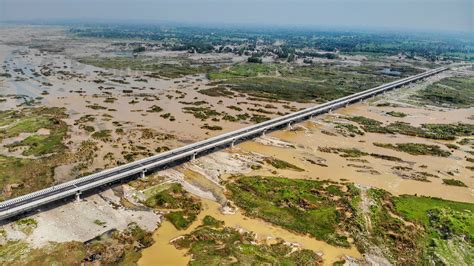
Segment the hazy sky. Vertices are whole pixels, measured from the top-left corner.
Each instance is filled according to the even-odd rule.
[[[474,32],[474,0],[0,0],[0,21],[10,20],[53,19],[75,19],[95,21],[99,20],[106,21],[112,20],[131,21],[161,21],[199,23],[237,23],[271,25],[341,26],[362,27],[380,27],[458,31],[469,31]]]

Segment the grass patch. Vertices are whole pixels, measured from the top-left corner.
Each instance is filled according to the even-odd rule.
[[[189,249],[188,253],[193,257],[189,264],[192,265],[228,265],[232,264],[241,265],[313,265],[321,263],[321,259],[314,251],[303,249],[295,249],[281,241],[271,245],[263,244],[255,244],[257,241],[251,233],[240,232],[236,229],[228,227],[216,228],[216,224],[220,225],[223,223],[216,220],[208,215],[203,222],[203,225],[199,227],[191,233],[173,242],[178,249]],[[210,224],[207,222],[210,220],[217,221]]]
[[[201,119],[202,121],[206,120],[211,117],[221,116],[220,115],[222,114],[208,107],[195,107],[189,106],[187,107],[183,107],[183,112],[186,113],[192,114],[195,118]]]
[[[367,132],[389,134],[401,134],[410,136],[414,136],[433,139],[449,140],[453,140],[461,136],[470,136],[474,135],[474,125],[472,124],[455,123],[451,124],[424,124],[420,127],[415,127],[403,122],[395,122],[388,125],[384,126],[382,122],[361,116],[355,116],[347,118],[348,119],[361,125],[362,129]]]
[[[107,223],[98,219],[96,219],[95,221],[94,219],[94,224],[98,225],[99,226],[103,226],[107,224]]]
[[[224,129],[220,126],[214,125],[203,124],[205,125],[201,126],[201,129],[205,129],[215,131],[221,130]]]
[[[283,227],[296,232],[307,234],[334,245],[348,247],[349,245],[346,236],[342,235],[343,228],[341,226],[344,222],[346,218],[345,212],[353,212],[346,202],[353,197],[351,190],[344,192],[340,185],[332,184],[328,182],[307,180],[297,180],[275,177],[247,176],[241,176],[235,178],[234,182],[227,184],[227,188],[230,192],[230,198],[251,217],[256,217]],[[332,197],[336,195],[343,195],[346,200],[338,200]],[[331,189],[325,189],[325,186],[331,186]]]
[[[48,156],[42,157],[35,159],[18,158],[12,157],[0,156],[0,185],[3,189],[0,193],[0,200],[4,200],[10,198],[18,196],[44,188],[50,186],[54,181],[54,170],[57,166],[75,162],[87,162],[87,165],[90,165],[90,161],[96,148],[94,142],[84,142],[81,146],[74,154],[66,151]]]
[[[474,90],[472,89],[474,86],[474,78],[468,78],[455,77],[451,78],[446,78],[428,86],[424,89],[420,91],[415,97],[423,103],[437,106],[446,107],[465,108],[474,106]]]
[[[443,179],[443,184],[453,186],[466,187],[468,186],[461,181],[456,179]]]
[[[220,228],[224,226],[224,222],[216,219],[213,217],[209,215],[206,215],[203,219],[203,226],[207,226],[216,228]]]
[[[155,113],[160,112],[164,110],[160,107],[156,105],[154,105],[150,107],[147,111],[148,112],[149,112]]]
[[[91,135],[92,137],[92,138],[106,142],[109,141],[111,141],[111,130],[100,130],[95,132]]]
[[[305,170],[304,169],[285,161],[271,157],[268,157],[264,159],[265,162],[273,166],[274,168],[279,169],[288,169],[297,171],[301,172]]]
[[[347,124],[337,123],[335,127],[338,132],[344,136],[347,136],[354,137],[358,135],[364,135],[365,133],[358,128],[358,127],[351,124]]]
[[[363,252],[367,252],[374,246],[378,248],[385,258],[395,265],[418,265],[421,260],[423,252],[423,247],[419,240],[423,237],[421,232],[414,227],[406,224],[400,219],[394,215],[392,199],[394,197],[382,189],[368,189],[365,194],[366,200],[370,200],[370,206],[365,210],[360,207],[362,203],[357,203],[356,207],[359,211],[361,215],[357,216],[356,222],[352,230],[356,245],[359,250]]]
[[[215,82],[229,87],[235,91],[242,92],[254,97],[273,100],[283,100],[303,102],[315,101],[318,102],[324,102],[338,98],[393,80],[393,78],[382,75],[375,69],[365,66],[365,71],[358,71],[361,67],[354,67],[334,68],[320,65],[314,66],[296,66],[284,64],[280,65],[252,64],[242,64],[216,74],[211,74],[210,77],[218,81]]]
[[[369,155],[375,158],[391,161],[400,162],[405,162],[400,158],[396,157],[382,154],[378,154],[372,153]]]
[[[26,243],[19,241],[14,242],[12,241],[0,246],[0,264],[5,265],[74,265],[89,264],[112,265],[135,265],[140,258],[140,250],[149,246],[153,243],[152,233],[145,231],[132,222],[125,230],[120,232],[115,230],[106,233],[90,241],[83,243],[76,241],[62,243],[50,242],[44,247],[35,249],[30,247]]]
[[[37,156],[63,152],[66,148],[62,143],[67,133],[68,128],[66,123],[62,119],[66,118],[65,109],[61,108],[36,108],[34,109],[24,109],[20,111],[4,111],[0,113],[0,123],[3,127],[0,131],[0,140],[18,136],[22,133],[35,133],[41,129],[46,129],[50,132],[44,135],[34,134],[20,141],[4,146],[10,149],[13,149],[19,147],[27,147],[22,154],[28,156],[30,155]]]
[[[219,87],[214,87],[206,89],[199,90],[198,92],[205,95],[213,97],[230,97],[234,96],[234,93],[231,91],[225,88],[221,87],[217,86]]]
[[[408,115],[402,112],[392,111],[385,113],[387,114],[394,117],[402,118],[407,116]]]
[[[168,64],[160,62],[150,57],[141,56],[137,57],[88,57],[80,58],[78,61],[82,63],[108,69],[127,69],[151,72],[145,76],[156,78],[175,78],[202,73],[206,73],[215,68],[211,66],[204,65],[198,66],[192,66],[189,64],[184,63],[180,64]]]
[[[237,78],[256,77],[254,76],[269,74],[276,71],[277,67],[275,65],[265,64],[239,64],[223,70],[216,72],[212,72],[208,74],[209,79],[228,79]]]
[[[324,147],[318,147],[318,150],[322,152],[328,153],[332,153],[339,154],[341,157],[346,158],[356,158],[369,155],[367,153],[355,148],[344,148]]]
[[[0,246],[0,264],[5,265],[69,265],[80,264],[86,255],[86,250],[84,247],[83,243],[75,241],[73,242],[60,243],[52,242],[46,245],[45,247],[36,249],[30,248],[27,243],[20,241],[10,241]]]
[[[174,210],[164,216],[179,230],[187,228],[194,221],[201,210],[201,203],[184,190],[180,184],[174,183],[169,187],[160,191],[156,191],[154,194],[147,198],[144,204],[150,208],[161,209],[167,209]]]
[[[407,143],[395,144],[373,143],[374,145],[378,147],[387,148],[399,151],[408,153],[412,155],[429,155],[441,157],[449,157],[451,154],[451,152],[443,150],[440,146],[436,145],[430,145],[418,143]]]
[[[421,240],[425,253],[424,260],[433,264],[462,265],[472,265],[474,261],[474,249],[474,204],[450,201],[437,198],[419,197],[405,195],[394,199],[395,210],[408,219],[413,220],[423,225],[426,231],[425,235]]]
[[[251,116],[250,121],[251,121],[255,123],[260,123],[264,122],[271,119],[270,118],[270,117],[264,115],[252,114],[252,118]],[[238,114],[237,117],[240,117]]]
[[[0,156],[0,187],[2,187],[0,194],[0,200],[3,200],[21,195],[50,186],[54,180],[54,169],[58,166],[70,163],[89,160],[93,150],[81,147],[73,153],[68,150],[66,146],[62,143],[66,137],[68,129],[67,124],[62,120],[67,117],[63,108],[50,108],[43,107],[39,108],[31,108],[12,111],[6,111],[0,112],[0,123],[3,127],[0,131],[0,139],[11,137],[15,137],[23,133],[35,133],[18,142],[7,146],[11,149],[22,147],[24,155],[40,156],[33,159],[4,156]],[[44,135],[36,132],[40,129],[48,129]]]
[[[35,219],[31,218],[23,218],[23,219],[15,221],[14,226],[21,231],[27,235],[30,235],[37,226],[37,222]]]

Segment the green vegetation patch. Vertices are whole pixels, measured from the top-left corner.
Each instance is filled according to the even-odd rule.
[[[177,78],[190,75],[205,73],[215,68],[214,67],[205,65],[195,66],[186,63],[178,64],[172,64],[160,62],[150,57],[138,56],[140,57],[90,57],[80,58],[78,61],[82,63],[108,69],[127,69],[151,72],[146,76],[157,78]]]
[[[365,193],[361,193],[361,197],[364,197],[366,204],[360,197],[355,204],[359,214],[356,219],[354,225],[351,229],[357,248],[362,252],[369,252],[374,246],[380,251],[381,255],[395,265],[417,265],[421,260],[423,252],[423,247],[419,240],[423,237],[422,229],[418,229],[397,217],[393,209],[392,196],[386,191],[379,189],[368,189]]]
[[[209,215],[206,215],[203,219],[203,225],[206,226],[217,228],[220,228],[224,226],[224,222],[217,219]]]
[[[318,147],[318,150],[322,152],[328,153],[332,153],[339,154],[341,157],[346,158],[356,158],[369,155],[368,154],[368,153],[362,151],[356,148],[343,148],[325,147]]]
[[[375,158],[391,161],[400,162],[405,162],[400,158],[397,157],[381,154],[372,153],[369,155]]]
[[[163,110],[160,106],[154,105],[150,107],[147,111],[147,112],[151,112],[154,113],[163,111]]]
[[[200,107],[186,106],[188,107],[183,107],[183,112],[191,114],[196,118],[203,120],[203,121],[209,119],[207,118],[219,116],[222,114],[219,112],[214,110],[209,107]]]
[[[425,235],[420,239],[425,251],[424,260],[433,264],[462,265],[472,265],[474,261],[474,204],[449,201],[436,198],[409,196],[406,195],[393,199],[395,209],[405,217],[415,221],[423,225],[425,229]]]
[[[338,132],[344,136],[347,136],[354,137],[358,135],[362,135],[366,134],[362,131],[356,126],[351,124],[347,124],[337,123],[335,127],[335,128]]]
[[[393,80],[393,78],[382,75],[375,68],[371,69],[367,65],[365,71],[359,72],[357,67],[352,68],[348,67],[338,68],[333,68],[329,66],[295,66],[286,64],[276,65],[254,64],[244,64],[233,67],[229,70],[210,75],[211,78],[218,79],[216,82],[231,88],[232,90],[245,93],[251,96],[265,99],[276,100],[285,100],[303,102],[315,101],[318,102],[324,102],[342,97]]]
[[[257,217],[296,232],[307,234],[334,245],[348,247],[349,243],[346,236],[342,234],[347,217],[344,213],[353,213],[348,203],[354,196],[352,189],[345,192],[342,186],[323,181],[301,180],[294,180],[285,178],[253,176],[241,176],[235,178],[234,182],[227,184],[227,188],[230,192],[230,198],[251,217]],[[340,200],[335,196],[342,196],[345,200]]]
[[[468,186],[461,181],[456,179],[443,179],[443,184],[449,185],[452,186],[466,187]]]
[[[21,231],[27,235],[30,235],[37,226],[37,222],[35,219],[31,218],[23,218],[23,219],[15,221],[14,226]]]
[[[303,171],[305,170],[301,168],[288,162],[275,158],[271,157],[267,157],[263,160],[267,163],[278,169],[288,169],[298,171]]]
[[[276,71],[277,67],[275,65],[267,64],[238,64],[226,69],[222,70],[218,72],[212,72],[207,75],[211,79],[228,79],[235,78],[256,77],[254,76],[269,74]]]
[[[79,264],[85,257],[86,253],[82,243],[77,241],[64,243],[56,243],[54,242],[50,243],[43,248],[35,249],[30,248],[27,243],[20,241],[9,241],[3,245],[0,245],[0,264],[8,266],[19,265],[68,265]]]
[[[91,159],[95,149],[95,144],[92,142],[84,142],[76,153],[66,152],[59,153],[36,159],[31,159],[1,156],[0,157],[0,185],[3,189],[0,193],[0,200],[2,200],[21,195],[47,187],[53,183],[54,170],[57,166],[80,161],[86,161]]]
[[[402,118],[407,116],[408,115],[402,112],[392,111],[385,113],[387,114],[394,117]]]
[[[450,78],[446,78],[428,86],[424,89],[419,91],[419,93],[415,97],[423,103],[437,106],[446,107],[446,106],[459,108],[463,108],[470,107],[474,106],[474,78],[469,78],[454,77]]]
[[[111,139],[111,130],[100,130],[95,132],[90,136],[95,139],[105,141],[110,141]]]
[[[215,131],[221,130],[224,129],[220,126],[216,125],[203,124],[205,125],[201,126],[201,129],[205,129]]]
[[[141,250],[152,245],[153,243],[152,233],[145,231],[134,223],[130,223],[125,230],[120,232],[115,230],[107,232],[100,236],[90,241],[83,243],[75,241],[62,243],[51,242],[41,248],[30,248],[27,243],[20,241],[10,241],[0,246],[0,265],[74,265],[89,264],[112,265],[135,265],[141,256]]]
[[[3,127],[0,131],[0,139],[12,137],[16,137],[23,133],[29,133],[29,136],[19,141],[5,146],[10,149],[23,148],[23,155],[37,156],[37,158],[19,158],[11,156],[0,156],[0,186],[2,190],[0,193],[0,200],[6,199],[44,188],[48,186],[53,182],[54,170],[57,166],[89,159],[91,150],[81,148],[73,153],[62,143],[66,137],[68,129],[67,124],[62,120],[67,117],[63,108],[50,108],[42,107],[40,108],[31,108],[12,111],[6,111],[0,112],[0,123]]]
[[[94,219],[94,224],[99,225],[97,226],[102,226],[106,225],[106,222],[102,221],[98,219],[96,219],[95,221]]]
[[[0,140],[7,138],[16,137],[23,133],[34,133],[23,140],[4,146],[10,149],[21,147],[26,147],[22,154],[27,156],[31,155],[36,156],[47,155],[49,154],[63,152],[66,148],[62,142],[66,135],[68,129],[67,125],[62,119],[66,118],[65,108],[43,108],[25,109],[18,111],[4,111],[0,113],[0,123],[3,127],[0,131]],[[46,134],[40,134],[36,133],[41,129],[47,130]]]
[[[451,124],[424,124],[420,127],[415,127],[403,122],[395,122],[384,126],[382,122],[361,116],[354,116],[348,118],[348,119],[361,125],[362,128],[367,132],[389,134],[401,134],[410,136],[414,136],[433,139],[449,140],[453,140],[457,137],[462,136],[474,136],[474,124],[455,123]]]
[[[213,97],[230,97],[234,96],[234,93],[231,91],[225,88],[217,86],[218,87],[214,87],[206,89],[199,90],[198,92],[205,95]]]
[[[222,227],[222,222],[218,221],[212,217],[207,216],[203,222],[203,225],[199,227],[191,233],[173,242],[178,249],[189,249],[188,254],[192,255],[192,259],[188,265],[228,265],[232,264],[243,265],[312,265],[321,263],[321,258],[313,251],[305,249],[294,249],[290,246],[279,240],[276,244],[255,244],[256,240],[252,233],[245,232],[241,233],[236,229],[229,227]],[[209,223],[210,219],[214,222]]]
[[[379,147],[387,148],[399,151],[408,153],[412,155],[429,155],[441,157],[449,157],[451,154],[451,152],[441,149],[441,147],[437,145],[430,145],[419,143],[402,143],[393,145],[393,144],[376,143],[372,143],[376,146]]]
[[[34,135],[30,136],[23,140],[19,142],[8,145],[5,147],[12,148],[22,146],[27,146],[28,148],[22,154],[27,156],[30,155],[37,156],[60,152],[64,151],[65,147],[62,142],[63,139],[66,134],[67,130],[67,126],[65,126],[53,132],[53,135],[50,134],[46,135]]]
[[[158,209],[167,209],[174,210],[164,216],[178,229],[186,229],[194,221],[201,210],[201,205],[200,201],[192,196],[182,188],[181,184],[173,183],[170,187],[157,192],[148,198],[144,203],[147,207]]]

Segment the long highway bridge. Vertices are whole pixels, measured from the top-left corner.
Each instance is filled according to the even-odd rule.
[[[90,192],[105,185],[132,178],[144,177],[146,172],[150,172],[183,161],[195,159],[198,156],[210,152],[219,147],[233,146],[237,142],[263,135],[268,131],[277,129],[286,126],[291,127],[292,123],[304,120],[323,113],[330,112],[335,109],[381,94],[385,92],[436,74],[447,69],[445,66],[379,86],[344,97],[322,104],[279,117],[257,124],[207,139],[130,163],[96,173],[18,197],[0,203],[0,220],[4,220],[44,206],[50,203],[63,199],[76,196],[78,199],[80,194],[87,191]]]

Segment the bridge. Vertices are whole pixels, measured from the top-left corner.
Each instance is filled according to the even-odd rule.
[[[377,95],[439,73],[446,70],[446,67],[441,67],[379,86],[325,103],[266,121],[261,123],[230,132],[188,145],[136,161],[60,184],[28,194],[11,199],[0,203],[0,220],[4,220],[38,208],[59,200],[75,196],[78,200],[82,192],[90,192],[105,185],[132,178],[144,177],[146,173],[183,161],[192,160],[198,156],[210,152],[219,147],[233,146],[237,142],[263,135],[270,130],[274,130],[286,126],[291,127],[293,123],[319,115]]]

